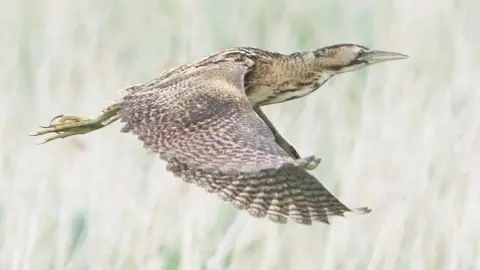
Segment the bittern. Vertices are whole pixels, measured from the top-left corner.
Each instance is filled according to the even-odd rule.
[[[313,155],[302,159],[295,149],[275,128],[259,107],[266,105],[288,101],[310,94],[335,75],[360,69],[376,63],[407,58],[404,54],[375,50],[353,44],[340,44],[311,51],[293,53],[288,55],[247,47],[227,49],[195,62],[164,72],[156,79],[124,89],[121,97],[96,117],[88,118],[66,115],[55,117],[48,126],[37,132],[33,136],[57,133],[43,142],[90,132],[104,127],[119,119],[125,123],[121,131],[135,134],[149,150],[159,154],[160,158],[167,162],[167,170],[184,181],[201,186],[211,193],[216,193],[224,200],[256,217],[266,217],[275,222],[286,223],[288,219],[301,224],[310,224],[314,221],[329,223],[328,217],[334,215],[343,216],[347,211],[361,214],[371,212],[367,207],[349,208],[332,195],[308,170],[315,169],[321,160]]]

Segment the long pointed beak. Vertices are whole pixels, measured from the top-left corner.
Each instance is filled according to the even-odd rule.
[[[359,61],[363,61],[369,64],[373,64],[387,61],[396,60],[400,60],[409,58],[409,56],[404,54],[393,52],[375,50],[371,50],[363,53],[356,59]]]

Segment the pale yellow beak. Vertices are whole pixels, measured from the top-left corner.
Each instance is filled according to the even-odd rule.
[[[409,56],[404,54],[393,52],[375,50],[371,50],[371,51],[364,52],[355,60],[365,62],[368,64],[374,64],[387,61],[396,60],[400,60],[409,58]]]

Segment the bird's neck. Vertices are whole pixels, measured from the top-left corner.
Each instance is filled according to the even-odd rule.
[[[316,90],[335,74],[324,69],[319,68],[318,62],[314,61],[313,55],[309,55],[305,53],[287,55],[283,59],[279,59],[266,63],[258,63],[254,69],[246,77],[246,84],[247,96],[252,104],[261,106],[264,105],[278,103],[302,97],[311,93]]]

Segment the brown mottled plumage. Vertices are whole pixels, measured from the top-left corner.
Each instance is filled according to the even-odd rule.
[[[90,119],[73,116],[59,116],[35,135],[58,133],[44,141],[87,133],[103,127],[119,119],[125,123],[121,131],[135,134],[149,150],[158,153],[161,158],[167,162],[167,169],[186,182],[202,186],[209,192],[218,194],[221,198],[257,217],[266,217],[278,223],[286,223],[288,217],[298,223],[307,224],[317,221],[328,223],[328,215],[341,215],[351,210],[338,200],[313,176],[307,171],[315,168],[321,160],[313,156],[301,158],[293,147],[279,134],[259,107],[264,105],[282,102],[304,96],[318,88],[335,74],[354,70],[382,61],[406,58],[401,54],[369,50],[361,45],[341,44],[312,51],[285,55],[252,48],[239,48],[229,49],[192,63],[165,72],[152,81],[124,89],[122,98],[95,119]],[[357,213],[369,213],[369,208],[358,208]]]

